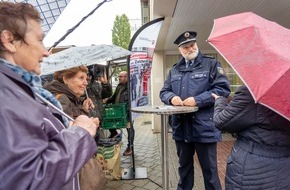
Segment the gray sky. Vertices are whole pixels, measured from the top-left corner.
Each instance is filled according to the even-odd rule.
[[[140,0],[114,0],[105,3],[96,10],[94,14],[87,18],[81,25],[62,42],[58,46],[72,45],[81,46],[89,46],[93,44],[112,44],[111,38],[113,25],[116,15],[126,14],[129,19],[132,28],[137,28],[141,26],[141,15]],[[76,25],[79,21],[96,7],[103,0],[71,0],[67,6],[44,39],[44,44],[46,47],[50,47],[64,35],[66,31]],[[132,35],[136,31],[131,31]]]

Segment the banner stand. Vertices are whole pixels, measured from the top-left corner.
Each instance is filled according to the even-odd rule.
[[[124,180],[139,179],[146,179],[148,178],[147,173],[147,168],[135,168],[135,172],[134,173],[133,168],[129,168],[131,169],[124,169],[122,175],[122,179]]]
[[[131,108],[150,104],[149,103],[149,80],[151,72],[151,66],[153,55],[154,50],[160,29],[163,22],[165,18],[163,17],[151,21],[147,23],[137,30],[130,42],[128,50],[129,50],[133,53],[128,57],[127,62],[128,69],[127,67],[129,81],[128,86],[129,96],[131,101],[129,101],[130,115],[130,119],[131,127],[133,127],[133,122],[137,115],[132,115]],[[134,149],[134,144],[132,141],[132,153],[131,160],[132,166],[131,168],[123,169],[122,176],[122,180],[143,179],[147,179],[147,168],[135,168]],[[139,75],[143,76],[142,85],[139,79],[135,77]],[[137,89],[143,89],[141,95],[137,93]],[[130,130],[131,136],[133,130]],[[139,81],[138,85],[135,83]]]

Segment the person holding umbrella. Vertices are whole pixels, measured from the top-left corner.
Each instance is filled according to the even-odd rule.
[[[40,25],[41,18],[37,10],[31,5],[27,3],[20,3],[0,2],[0,87],[1,91],[0,112],[0,127],[1,131],[0,136],[1,141],[0,144],[0,179],[1,177],[0,189],[59,189],[64,190],[79,189],[78,178],[78,172],[97,150],[93,137],[98,126],[93,120],[84,115],[79,116],[67,127],[53,115],[62,113],[60,104],[51,93],[41,87],[40,72],[40,64],[44,58],[49,55],[43,44],[43,32]]]
[[[81,65],[76,67],[55,72],[54,75],[54,80],[47,84],[45,88],[54,94],[57,99],[59,100],[62,105],[64,112],[73,118],[75,118],[83,114],[90,116],[90,109],[94,109],[94,105],[91,99],[87,97],[82,97],[85,93],[86,88],[88,83],[87,80],[87,74],[88,70],[86,66]]]
[[[224,97],[221,97],[213,93],[213,97],[216,99],[215,103],[214,120],[215,124],[218,129],[232,133],[237,133],[238,137],[230,154],[227,159],[225,184],[227,190],[238,189],[288,189],[290,186],[290,171],[288,166],[290,166],[290,121],[279,115],[275,112],[264,106],[255,102],[250,92],[246,86],[242,86],[237,89],[230,104]]]
[[[163,87],[160,92],[160,98],[165,104],[177,106],[198,106],[198,112],[187,114],[180,114],[172,115],[172,135],[175,142],[179,159],[179,166],[178,170],[179,174],[178,190],[191,190],[194,185],[194,155],[196,151],[201,166],[206,190],[221,190],[221,184],[218,176],[217,159],[217,142],[221,140],[221,132],[215,128],[213,121],[214,99],[211,95],[213,92],[222,96],[227,97],[230,93],[230,89],[229,82],[221,65],[216,59],[203,55],[198,48],[196,41],[197,32],[192,31],[187,31],[178,36],[174,43],[177,45],[182,57],[173,67],[170,71],[167,79]]]
[[[86,88],[87,93],[83,96],[88,96],[92,101],[94,105],[94,109],[91,109],[90,112],[91,117],[98,117],[100,121],[100,126],[101,126],[102,121],[104,112],[104,103],[112,94],[112,87],[110,83],[108,81],[107,76],[104,70],[104,68],[100,69],[98,69],[102,66],[93,65],[88,67],[88,79],[87,77],[88,84]],[[99,144],[100,139],[104,137],[104,133],[101,128],[98,128],[97,135],[96,133],[95,139],[98,146]]]
[[[226,99],[214,93],[211,95],[215,98],[214,123],[218,129],[232,133],[236,133],[238,137],[227,160],[225,184],[227,190],[240,189],[274,189],[281,190],[290,188],[290,113],[289,108],[290,102],[288,96],[290,92],[289,84],[289,60],[290,30],[250,12],[246,12],[215,19],[214,23],[214,27],[208,40],[211,45],[224,57],[241,78],[244,84],[236,90],[232,100],[228,103]],[[244,48],[241,44],[245,44]]]
[[[94,104],[92,100],[88,97],[84,96],[88,84],[87,80],[88,76],[87,77],[88,68],[83,65],[55,72],[54,75],[54,80],[47,85],[46,89],[53,93],[63,106],[64,112],[73,118],[77,118],[80,115],[84,114],[92,118],[94,122],[99,124],[100,122],[99,118],[94,115]],[[81,189],[87,189],[104,188],[106,181],[101,170],[101,165],[98,160],[92,157],[85,165],[81,170],[79,174],[79,180]],[[98,132],[94,139],[97,140]],[[98,143],[95,140],[94,144]]]
[[[102,121],[104,109],[104,103],[112,94],[112,87],[107,78],[105,71],[104,70],[102,74],[97,68],[102,66],[100,66],[93,65],[93,66],[88,67],[89,71],[88,82],[87,89],[86,87],[88,97],[91,99],[95,106],[93,115],[97,117]]]

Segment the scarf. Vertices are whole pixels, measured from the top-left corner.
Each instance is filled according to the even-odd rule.
[[[60,103],[54,96],[52,93],[47,90],[45,90],[42,86],[41,82],[41,78],[37,75],[35,73],[26,71],[26,70],[21,67],[17,65],[10,64],[10,63],[2,59],[0,59],[2,63],[8,67],[14,72],[20,76],[33,90],[33,91],[41,96],[50,102],[59,109],[63,111],[62,105]],[[69,122],[67,118],[65,116],[61,115],[65,126],[68,127]]]

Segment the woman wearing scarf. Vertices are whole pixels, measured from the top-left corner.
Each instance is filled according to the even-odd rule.
[[[43,58],[48,56],[48,52],[43,45],[43,33],[40,26],[40,17],[38,12],[32,5],[25,3],[18,3],[0,2],[0,86],[1,90],[0,113],[0,127],[1,131],[0,136],[0,177],[1,181],[0,185],[0,189],[59,189],[64,190],[79,189],[78,178],[78,172],[97,150],[93,137],[95,134],[98,124],[94,123],[92,119],[84,115],[78,117],[73,121],[71,126],[64,126],[61,121],[53,115],[58,114],[62,111],[45,103],[42,99],[46,99],[57,107],[61,108],[60,104],[51,93],[41,88],[41,81],[38,75],[40,74],[40,64]]]

